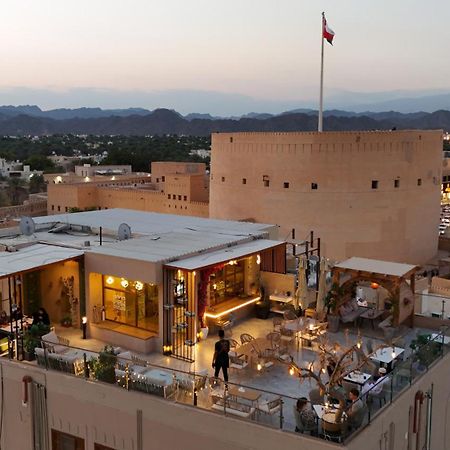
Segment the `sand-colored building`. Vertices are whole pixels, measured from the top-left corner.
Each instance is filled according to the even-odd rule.
[[[68,177],[57,175],[48,183],[48,214],[78,210],[97,209],[126,208],[145,211],[203,217],[209,217],[209,180],[205,164],[201,163],[155,162],[152,166],[152,176],[145,174],[125,173],[121,175],[100,175],[96,174],[89,176],[75,174]]]
[[[290,238],[294,229],[297,240],[305,239],[311,230],[321,238],[322,254],[335,259],[357,256],[413,263],[422,263],[434,257],[437,251],[442,165],[442,131],[412,131],[353,132],[229,133],[214,133],[212,139],[210,217],[236,220],[251,219],[255,221],[277,223],[281,228],[280,237]]]

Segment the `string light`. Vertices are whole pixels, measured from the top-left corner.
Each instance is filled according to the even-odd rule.
[[[110,285],[113,284],[114,280],[115,279],[111,276],[108,276],[106,279],[106,283]]]
[[[122,278],[120,283],[123,288],[127,288],[129,284],[128,280],[127,280],[124,278]]]
[[[256,258],[256,262],[259,266],[261,262],[261,258],[260,254],[257,254]]]
[[[295,373],[295,371],[293,367],[291,366],[289,370],[289,373],[292,377]]]
[[[135,282],[135,287],[137,291],[141,291],[142,290],[144,286],[142,282],[138,281]]]
[[[257,370],[260,371],[262,370],[262,366],[261,363],[258,362],[257,366]]]

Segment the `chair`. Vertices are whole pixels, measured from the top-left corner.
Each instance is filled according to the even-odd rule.
[[[232,369],[241,370],[245,369],[248,365],[248,359],[247,355],[243,355],[239,356],[230,356],[230,363],[229,368]]]
[[[281,337],[280,338],[281,342],[285,347],[286,349],[295,339],[295,335],[294,331],[283,328],[282,328],[280,333]]]
[[[271,345],[271,348],[273,352],[275,358],[277,358],[287,362],[291,360],[291,357],[289,353],[287,353],[286,348],[282,348],[280,344],[281,344],[281,334],[276,332],[271,332],[265,337],[270,341]]]
[[[134,365],[146,367],[147,365],[147,361],[143,359],[138,357],[135,355],[131,355],[131,360],[133,364]]]
[[[282,401],[280,396],[276,398],[271,400],[269,399],[260,400],[258,403],[257,408],[257,412],[260,413],[271,416],[275,414],[281,410]]]
[[[230,347],[229,356],[238,356],[237,352],[237,348],[240,346],[239,342],[234,339],[228,339],[230,344]]]
[[[297,315],[296,315],[294,310],[290,309],[289,309],[285,311],[284,310],[283,317],[286,320],[296,320],[298,319]]]
[[[255,339],[254,337],[247,333],[244,333],[240,335],[241,344],[243,344],[249,342],[250,342]]]
[[[281,329],[283,324],[283,319],[279,316],[277,316],[273,318],[273,331],[278,331],[278,333]]]

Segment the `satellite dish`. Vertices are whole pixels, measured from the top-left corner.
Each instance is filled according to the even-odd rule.
[[[126,240],[131,238],[131,229],[129,225],[125,223],[123,223],[119,225],[118,232],[118,239],[121,240]]]
[[[21,218],[20,223],[20,229],[21,233],[28,236],[32,235],[35,231],[35,224],[32,218],[30,217],[25,216]]]

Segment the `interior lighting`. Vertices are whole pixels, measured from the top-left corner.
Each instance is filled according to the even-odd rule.
[[[358,341],[357,344],[357,348],[360,349],[361,347],[361,341]]]
[[[260,371],[262,370],[262,366],[261,363],[258,362],[257,366],[257,370]]]
[[[128,280],[127,280],[124,278],[122,278],[120,283],[123,288],[127,288],[129,284]]]
[[[291,366],[289,370],[289,373],[292,377],[295,373],[295,371],[293,367]]]
[[[378,289],[379,285],[378,283],[374,282],[371,283],[371,288],[374,289]]]
[[[242,308],[253,303],[255,303],[260,300],[259,296],[245,302],[228,309],[217,314],[213,314],[208,312],[204,314],[204,317],[208,317],[213,319],[217,319],[234,311]]]
[[[106,283],[110,285],[113,284],[114,280],[115,279],[111,276],[108,276],[106,279]]]
[[[138,281],[135,282],[135,287],[137,291],[141,291],[143,289],[144,285],[142,282]]]
[[[391,352],[392,359],[395,359],[396,356],[395,347],[392,347],[392,354]]]
[[[261,258],[260,254],[257,254],[256,258],[256,262],[259,266],[261,262]]]

